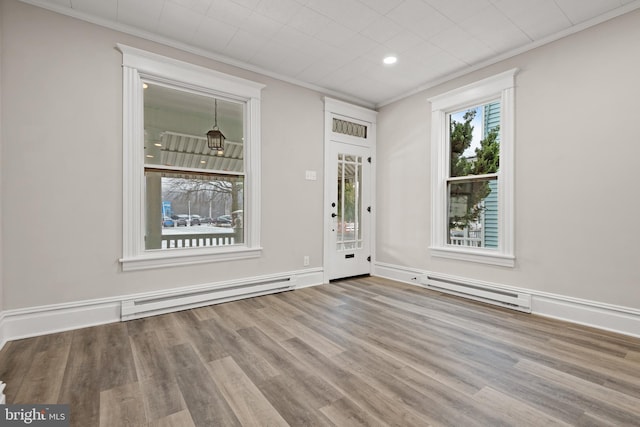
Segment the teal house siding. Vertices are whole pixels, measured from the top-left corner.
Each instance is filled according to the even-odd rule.
[[[491,191],[485,200],[484,223],[483,229],[484,231],[484,247],[489,248],[498,248],[498,181],[491,181],[489,184]],[[489,131],[500,124],[500,102],[484,105],[483,140]]]
[[[491,248],[498,248],[498,242],[498,182],[494,180],[489,182],[489,186],[491,191],[485,200],[484,225],[484,247]]]
[[[483,134],[483,138],[492,129],[500,124],[500,102],[493,102],[495,103],[488,104],[484,106],[484,113]]]

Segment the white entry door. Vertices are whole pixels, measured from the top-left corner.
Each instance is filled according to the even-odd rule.
[[[359,146],[335,141],[330,142],[327,168],[328,194],[328,238],[328,276],[329,280],[366,274],[371,272],[371,231],[372,225],[371,216],[371,148]]]
[[[375,188],[376,113],[372,110],[330,98],[325,98],[325,174],[324,185],[325,189],[324,234],[324,277],[326,281],[372,273],[372,264],[374,260],[373,250],[375,246],[374,220],[375,214],[373,203]]]

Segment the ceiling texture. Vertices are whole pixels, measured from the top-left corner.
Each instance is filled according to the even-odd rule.
[[[317,90],[371,108],[379,107],[419,91],[639,8],[640,0],[21,0],[28,3],[214,59],[219,61]],[[398,63],[383,65],[383,57],[395,54]]]

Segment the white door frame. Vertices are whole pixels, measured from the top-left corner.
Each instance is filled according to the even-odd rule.
[[[375,183],[376,145],[376,128],[377,112],[366,108],[325,97],[324,158],[324,198],[323,209],[324,233],[323,266],[324,283],[328,283],[331,275],[331,267],[330,258],[335,248],[330,245],[330,237],[332,221],[331,212],[330,189],[337,184],[328,172],[328,164],[335,161],[330,155],[332,141],[336,141],[369,148],[371,154],[370,195],[370,205],[371,205],[369,238],[371,262],[369,270],[370,272],[375,259],[375,231],[376,227],[375,216],[376,211],[375,204],[376,187]],[[333,131],[333,122],[334,118],[361,123],[367,126],[366,138],[351,136],[339,133]]]

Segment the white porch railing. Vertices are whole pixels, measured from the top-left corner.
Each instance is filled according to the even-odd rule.
[[[483,247],[483,234],[481,230],[473,231],[467,229],[463,229],[463,236],[450,236],[450,245],[473,247]]]
[[[210,247],[232,245],[242,242],[242,230],[237,230],[232,233],[227,232],[221,233],[204,233],[182,234],[162,234],[162,249],[197,247]]]

